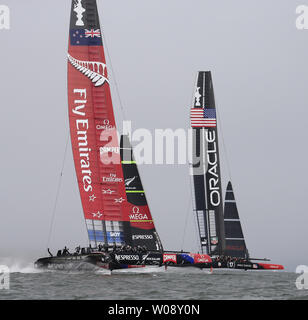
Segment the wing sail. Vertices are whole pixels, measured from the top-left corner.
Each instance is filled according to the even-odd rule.
[[[201,248],[203,253],[212,254],[223,254],[225,246],[223,212],[221,186],[220,163],[219,157],[218,138],[216,111],[212,78],[210,72],[199,72],[197,76],[193,106],[190,113],[192,132],[193,148],[192,146],[193,155],[191,167],[191,171],[194,189],[194,210],[196,213],[199,230]]]
[[[117,139],[116,128],[103,44],[104,44],[103,35],[101,31],[98,14],[96,0],[73,0],[71,10],[68,57],[68,96],[70,131],[75,167],[84,215],[91,245],[95,247],[99,244],[118,245],[131,242],[129,214],[126,196],[123,173],[121,164],[119,143]]]

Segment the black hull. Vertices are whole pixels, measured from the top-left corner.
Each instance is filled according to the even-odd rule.
[[[35,263],[36,268],[48,270],[85,270],[92,271],[102,269],[111,270],[115,270],[131,268],[139,268],[148,266],[183,267],[193,267],[203,269],[226,269],[249,270],[281,270],[284,268],[280,265],[260,263],[254,263],[250,261],[241,262],[235,261],[222,262],[212,261],[199,262],[186,260],[188,255],[180,253],[167,253],[163,254],[159,252],[139,253],[129,253],[125,252],[107,253],[99,252],[85,255],[70,255],[55,257],[50,257],[38,259]],[[166,256],[170,257],[174,256],[174,261],[165,261]]]
[[[108,258],[105,254],[89,254],[87,255],[71,255],[55,257],[50,257],[42,258],[38,259],[35,263],[35,267],[39,269],[54,270],[93,270],[101,268],[106,269],[110,269],[110,264]]]
[[[124,252],[113,252],[107,253],[100,252],[84,255],[68,255],[56,257],[50,257],[38,259],[35,263],[35,268],[50,270],[88,270],[103,269],[112,270],[143,267],[148,266],[157,266],[184,267],[210,268],[211,263],[197,263],[185,260],[181,253],[163,254],[159,252],[138,253]],[[174,261],[163,261],[166,256],[174,257]]]

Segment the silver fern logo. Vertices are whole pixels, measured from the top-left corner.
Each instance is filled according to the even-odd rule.
[[[126,179],[125,180],[125,186],[129,186],[136,178],[136,176],[134,176],[134,177]]]
[[[109,83],[109,81],[107,78],[107,73],[106,64],[99,62],[83,61],[76,59],[70,55],[68,53],[68,59],[69,61],[75,68],[86,76],[94,83],[96,87],[102,86],[105,82]]]

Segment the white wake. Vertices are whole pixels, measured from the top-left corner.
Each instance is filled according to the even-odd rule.
[[[42,271],[35,268],[33,262],[31,262],[24,260],[16,258],[14,258],[0,257],[0,266],[5,266],[9,268],[9,272],[12,273],[38,273],[42,272]]]

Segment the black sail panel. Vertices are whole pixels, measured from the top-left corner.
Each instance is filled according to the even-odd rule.
[[[164,251],[158,234],[155,228],[154,222],[149,208],[135,159],[134,160],[133,152],[128,135],[121,135],[120,152],[124,177],[127,200],[130,207],[130,214],[131,240],[132,245],[136,247],[139,246],[146,246],[148,250],[157,251]]]
[[[194,208],[197,218],[200,236],[201,248],[206,250],[207,254],[223,254],[225,247],[223,211],[221,186],[220,163],[219,157],[218,138],[214,93],[211,72],[199,72],[197,78],[193,107],[192,106],[191,113],[192,139],[193,145],[192,149],[193,155],[191,167],[191,173],[193,177],[194,193]]]
[[[226,192],[224,214],[225,231],[226,245],[226,249],[225,254],[229,256],[235,257],[248,258],[248,253],[243,233],[240,221],[236,203],[232,186],[230,181],[227,186]]]

